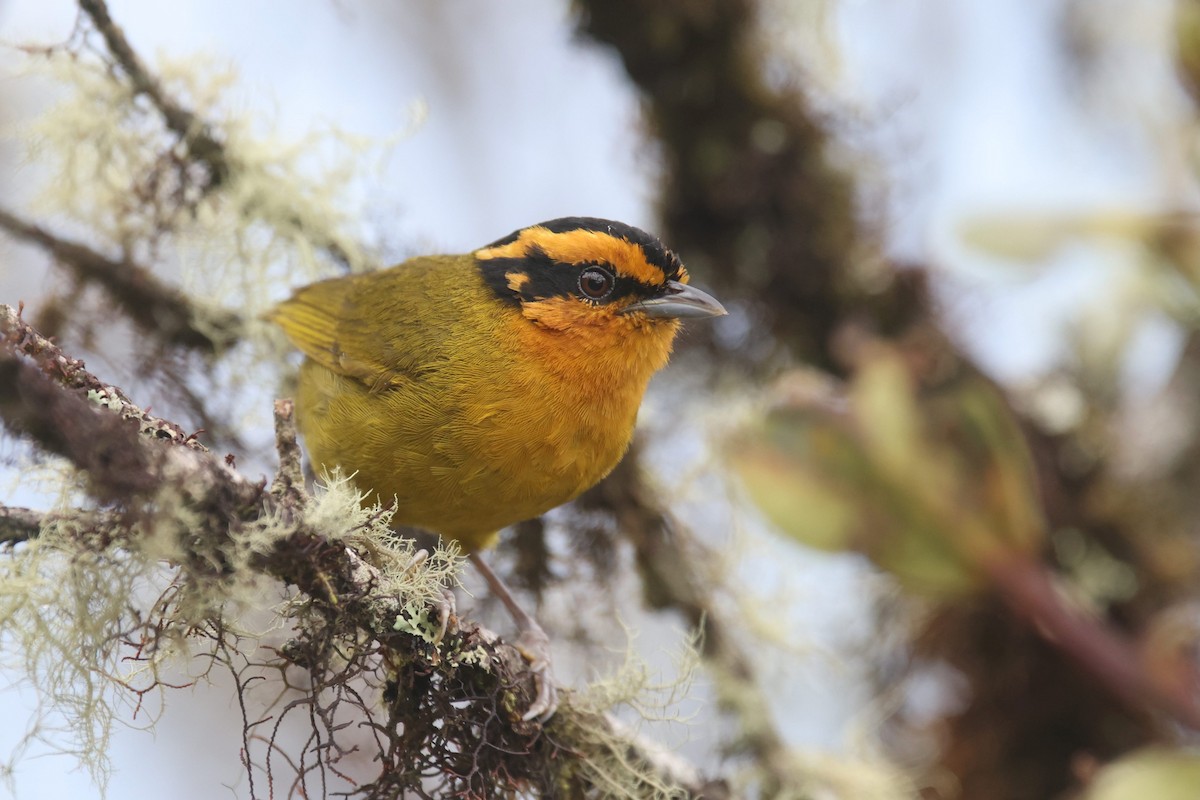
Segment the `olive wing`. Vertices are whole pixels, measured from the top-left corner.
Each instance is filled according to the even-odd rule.
[[[386,270],[331,279],[302,287],[288,300],[275,307],[268,317],[282,328],[292,343],[305,355],[334,372],[359,381],[375,392],[416,379],[444,360],[446,341],[454,314],[448,303],[453,288],[461,277],[458,257],[428,257],[414,259]]]

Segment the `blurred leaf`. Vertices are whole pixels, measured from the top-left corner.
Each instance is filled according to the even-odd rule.
[[[865,445],[872,450],[872,456],[878,467],[887,471],[907,469],[913,452],[920,446],[920,422],[915,403],[913,382],[907,369],[896,353],[880,349],[859,372],[850,389],[850,401],[856,412],[855,417]]]
[[[1195,0],[1180,0],[1176,4],[1175,30],[1176,64],[1184,85],[1195,102],[1200,96],[1200,3]]]
[[[1018,261],[1041,261],[1053,256],[1056,250],[1074,238],[1103,237],[1140,241],[1146,241],[1164,225],[1169,217],[1123,209],[1102,209],[1082,212],[1001,212],[970,217],[960,223],[959,232],[964,244],[993,256]]]
[[[797,380],[788,381],[781,402],[731,444],[730,457],[752,499],[779,529],[805,544],[823,549],[853,549],[864,553],[911,588],[933,596],[957,595],[977,587],[989,564],[1037,549],[1042,539],[1043,525],[1032,465],[1022,435],[999,393],[982,377],[972,374],[952,375],[925,387],[900,350],[874,343],[863,349],[851,383],[823,391],[795,390]]]
[[[1157,800],[1196,800],[1200,795],[1200,752],[1153,748],[1138,751],[1107,766],[1099,772],[1085,796],[1086,800],[1139,800],[1143,798]]]
[[[838,493],[835,487],[823,481],[800,462],[791,460],[767,448],[748,447],[737,456],[737,464],[753,501],[787,533],[809,546],[824,550],[842,550],[851,547],[850,537],[854,520],[854,509]]]

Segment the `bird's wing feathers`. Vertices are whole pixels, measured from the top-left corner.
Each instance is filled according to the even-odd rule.
[[[302,288],[271,312],[270,318],[282,328],[292,343],[308,357],[336,373],[358,380],[375,392],[416,378],[441,356],[437,333],[415,337],[406,329],[423,324],[415,306],[426,293],[424,285],[434,271],[447,265],[435,263],[419,263],[434,259],[418,259],[384,271],[371,282],[361,280],[364,276],[351,276],[319,282]],[[418,340],[424,343],[424,350],[418,353],[399,344]]]

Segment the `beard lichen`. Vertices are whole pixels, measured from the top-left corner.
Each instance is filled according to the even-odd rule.
[[[81,515],[48,523],[37,538],[9,550],[0,557],[0,629],[3,633],[4,666],[15,674],[22,674],[37,693],[37,705],[24,737],[3,769],[10,782],[14,762],[29,749],[74,754],[102,790],[111,769],[107,745],[116,720],[124,718],[122,707],[150,712],[144,699],[156,690],[159,666],[182,646],[191,624],[172,612],[171,570],[156,561],[116,543],[127,538],[128,530],[108,515]]]
[[[31,750],[75,755],[103,792],[111,768],[107,744],[116,723],[153,727],[166,688],[179,688],[178,672],[189,663],[202,665],[199,680],[215,667],[227,668],[235,678],[244,714],[252,714],[242,695],[267,671],[285,672],[295,663],[310,669],[310,680],[297,697],[287,697],[287,708],[327,690],[321,675],[334,675],[363,706],[377,705],[380,690],[360,694],[374,651],[369,638],[351,623],[340,624],[336,615],[300,593],[281,597],[277,580],[263,573],[262,560],[287,543],[297,524],[284,513],[264,513],[216,536],[214,526],[229,526],[229,509],[198,507],[186,489],[166,481],[157,496],[136,511],[80,510],[48,516],[38,536],[0,552],[0,623],[5,667],[24,678],[37,694],[37,707],[21,742],[1,769],[11,782],[14,762]],[[383,577],[382,589],[415,606],[438,599],[460,563],[454,552],[441,550],[419,559],[411,543],[392,534],[388,511],[365,506],[346,480],[334,479],[309,502],[305,522],[324,539],[361,549]],[[265,627],[252,631],[243,627],[244,611],[275,605],[276,611]],[[266,646],[267,639],[284,627],[297,637],[280,649]],[[263,705],[264,720],[283,701],[277,684],[276,699]],[[297,640],[321,658],[297,658]],[[245,716],[247,731],[260,723]],[[170,664],[172,679],[162,678]]]
[[[164,692],[179,685],[180,666],[201,665],[187,681],[206,680],[215,668],[231,675],[242,717],[243,758],[252,797],[267,794],[327,796],[341,792],[360,797],[533,796],[672,798],[688,794],[607,710],[622,704],[644,717],[662,719],[687,681],[654,688],[637,660],[587,692],[575,693],[546,726],[519,723],[524,691],[513,682],[528,669],[514,649],[501,647],[495,635],[475,625],[453,626],[442,640],[428,634],[429,610],[455,581],[461,560],[452,548],[426,553],[392,531],[390,511],[366,504],[346,479],[336,476],[311,497],[243,516],[168,479],[153,498],[131,509],[68,512],[50,518],[38,537],[5,551],[0,567],[0,631],[41,701],[26,741],[76,755],[103,789],[109,770],[106,743],[116,724],[154,725]],[[268,565],[285,548],[310,546],[320,574],[326,553],[352,553],[370,579],[346,581],[329,570],[330,590],[281,593]],[[272,607],[266,626],[248,630],[245,611]],[[394,630],[401,611],[420,622],[412,632]]]

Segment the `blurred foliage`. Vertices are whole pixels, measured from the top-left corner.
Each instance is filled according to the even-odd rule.
[[[811,372],[795,372],[782,382],[779,402],[732,446],[731,457],[752,498],[778,527],[802,542],[827,550],[860,550],[914,591],[937,597],[970,591],[984,584],[988,570],[997,563],[1036,552],[1045,536],[1031,460],[1017,425],[996,388],[979,375],[963,370],[950,375],[906,359],[902,350],[878,341],[861,345],[851,377],[844,385]]]
[[[1194,101],[1200,101],[1200,3],[1195,0],[1176,0],[1176,22],[1175,31],[1176,63],[1183,85],[1190,93]]]
[[[1105,767],[1097,774],[1085,796],[1085,800],[1166,800],[1195,800],[1200,790],[1200,752],[1149,748],[1129,755]]]

